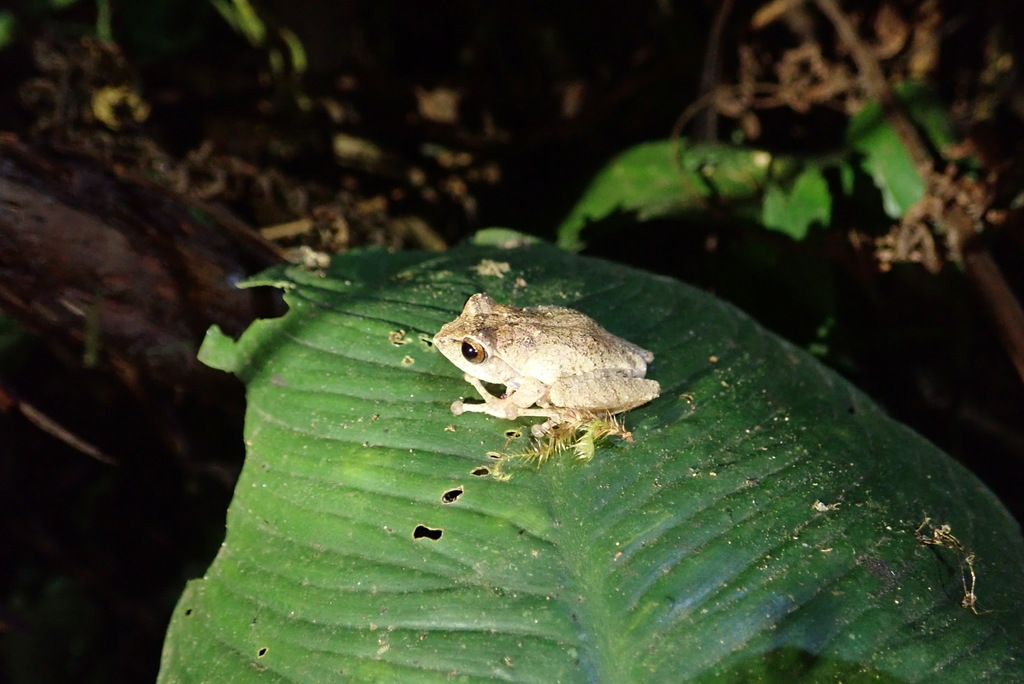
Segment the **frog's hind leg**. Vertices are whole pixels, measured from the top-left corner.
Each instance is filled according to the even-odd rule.
[[[563,378],[550,388],[549,395],[552,404],[560,406],[579,406],[595,412],[620,413],[644,404],[660,395],[660,386],[657,381],[644,378],[631,376],[629,371],[614,369],[605,369]]]

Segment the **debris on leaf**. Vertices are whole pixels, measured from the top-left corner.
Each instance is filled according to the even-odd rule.
[[[521,461],[539,466],[560,453],[570,451],[579,461],[588,462],[595,456],[597,445],[609,437],[616,436],[627,442],[633,442],[632,433],[626,429],[622,422],[614,415],[589,413],[580,416],[578,421],[564,422],[554,426],[543,436],[532,438],[527,450],[511,453],[504,453],[514,440],[522,436],[522,431],[509,431],[508,439],[502,453],[491,452],[488,455],[499,460],[492,473],[493,478],[503,481],[510,479],[511,475],[503,472],[503,466],[514,461]]]

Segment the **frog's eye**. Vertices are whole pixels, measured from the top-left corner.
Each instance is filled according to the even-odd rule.
[[[461,350],[463,357],[468,361],[474,364],[482,364],[487,358],[487,353],[484,347],[478,342],[468,338],[463,340]]]

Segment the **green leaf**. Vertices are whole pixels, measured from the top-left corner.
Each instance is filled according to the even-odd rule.
[[[879,103],[870,101],[850,120],[846,136],[848,144],[863,155],[862,165],[882,194],[885,213],[892,218],[899,218],[915,203],[923,197],[924,185],[921,177],[899,136],[888,122]],[[919,83],[907,82],[896,89],[896,94],[911,119],[921,130],[929,142],[941,152],[955,141],[946,109],[928,88]]]
[[[0,10],[0,51],[13,44],[18,30],[18,22],[13,13],[7,10]]]
[[[283,318],[256,322],[235,344],[215,332],[203,347],[206,358],[244,378],[248,392],[247,459],[227,517],[227,539],[205,576],[188,584],[167,631],[161,682],[602,682],[869,681],[910,682],[1019,681],[1024,648],[1024,541],[1016,524],[979,480],[922,438],[884,415],[870,400],[807,354],[775,337],[730,305],[681,283],[540,244],[508,249],[472,245],[438,254],[359,251],[336,258],[324,276],[287,266],[254,281],[285,286],[290,310]],[[474,391],[426,340],[478,290],[515,305],[547,303],[572,305],[657,355],[648,375],[662,383],[662,396],[623,416],[636,441],[606,441],[589,463],[562,456],[540,466],[507,466],[514,477],[504,482],[482,475],[516,423],[478,414],[451,415],[449,404]],[[914,532],[926,516],[949,527],[964,551],[919,543]],[[961,607],[966,551],[973,551],[979,614]]]
[[[777,230],[786,234],[796,240],[803,240],[807,235],[812,224],[817,223],[827,226],[831,220],[832,198],[828,183],[819,167],[808,166],[797,177],[792,187],[787,189],[778,184],[773,184],[766,189],[763,205],[762,222],[767,228]]]
[[[733,215],[756,218],[759,212],[761,189],[771,176],[779,173],[785,166],[779,166],[768,152],[726,145],[690,145],[684,141],[664,140],[637,145],[620,154],[598,173],[574,208],[558,228],[558,244],[571,252],[582,248],[583,242],[580,234],[588,222],[606,218],[618,212],[628,213],[641,221],[692,214],[705,215],[712,204],[716,206],[727,205]]]

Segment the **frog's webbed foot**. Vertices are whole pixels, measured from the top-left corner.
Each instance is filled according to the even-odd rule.
[[[467,412],[472,412],[483,413],[501,418],[514,419],[517,415],[516,408],[506,399],[497,398],[492,396],[491,400],[487,400],[483,403],[467,403],[461,400],[457,400],[452,403],[450,408],[452,413],[457,416]]]

